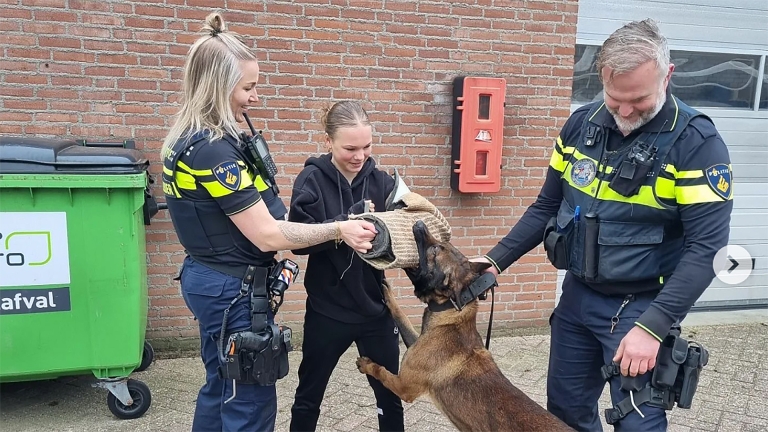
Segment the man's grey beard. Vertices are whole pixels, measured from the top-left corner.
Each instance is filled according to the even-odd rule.
[[[638,119],[633,122],[629,122],[623,119],[619,114],[618,110],[614,110],[606,106],[606,107],[613,117],[619,129],[625,136],[629,134],[633,131],[641,127],[650,121],[659,113],[666,101],[666,88],[662,87],[657,98],[657,102],[653,109],[642,113]]]

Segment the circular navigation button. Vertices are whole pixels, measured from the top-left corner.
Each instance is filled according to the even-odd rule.
[[[731,285],[735,285],[744,282],[750,275],[754,266],[754,260],[746,249],[737,245],[727,245],[719,250],[716,254],[713,263],[713,267],[717,278],[724,283]]]

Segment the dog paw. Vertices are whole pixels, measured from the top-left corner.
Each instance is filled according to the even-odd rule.
[[[373,363],[368,357],[359,357],[356,362],[356,365],[359,371],[360,372],[364,374],[368,372],[370,368]]]

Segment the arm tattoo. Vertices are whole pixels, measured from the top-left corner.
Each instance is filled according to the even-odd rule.
[[[285,239],[294,244],[300,246],[312,246],[335,239],[337,235],[337,228],[336,224],[303,224],[288,222],[279,222],[278,227]]]

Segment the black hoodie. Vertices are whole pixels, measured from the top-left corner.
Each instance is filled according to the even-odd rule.
[[[362,323],[382,316],[386,310],[382,295],[381,284],[385,272],[375,269],[360,259],[354,251],[344,243],[336,244],[333,240],[319,245],[292,251],[298,255],[309,255],[304,282],[312,308],[316,311],[331,318],[348,323]],[[386,173],[376,169],[374,159],[368,158],[360,171],[350,184],[332,163],[330,153],[317,157],[311,157],[305,163],[305,167],[294,182],[288,221],[303,223],[325,223],[336,220],[341,221],[346,220],[349,213],[363,213],[362,200],[372,200],[376,211],[384,211],[386,198],[394,187],[394,179]]]

